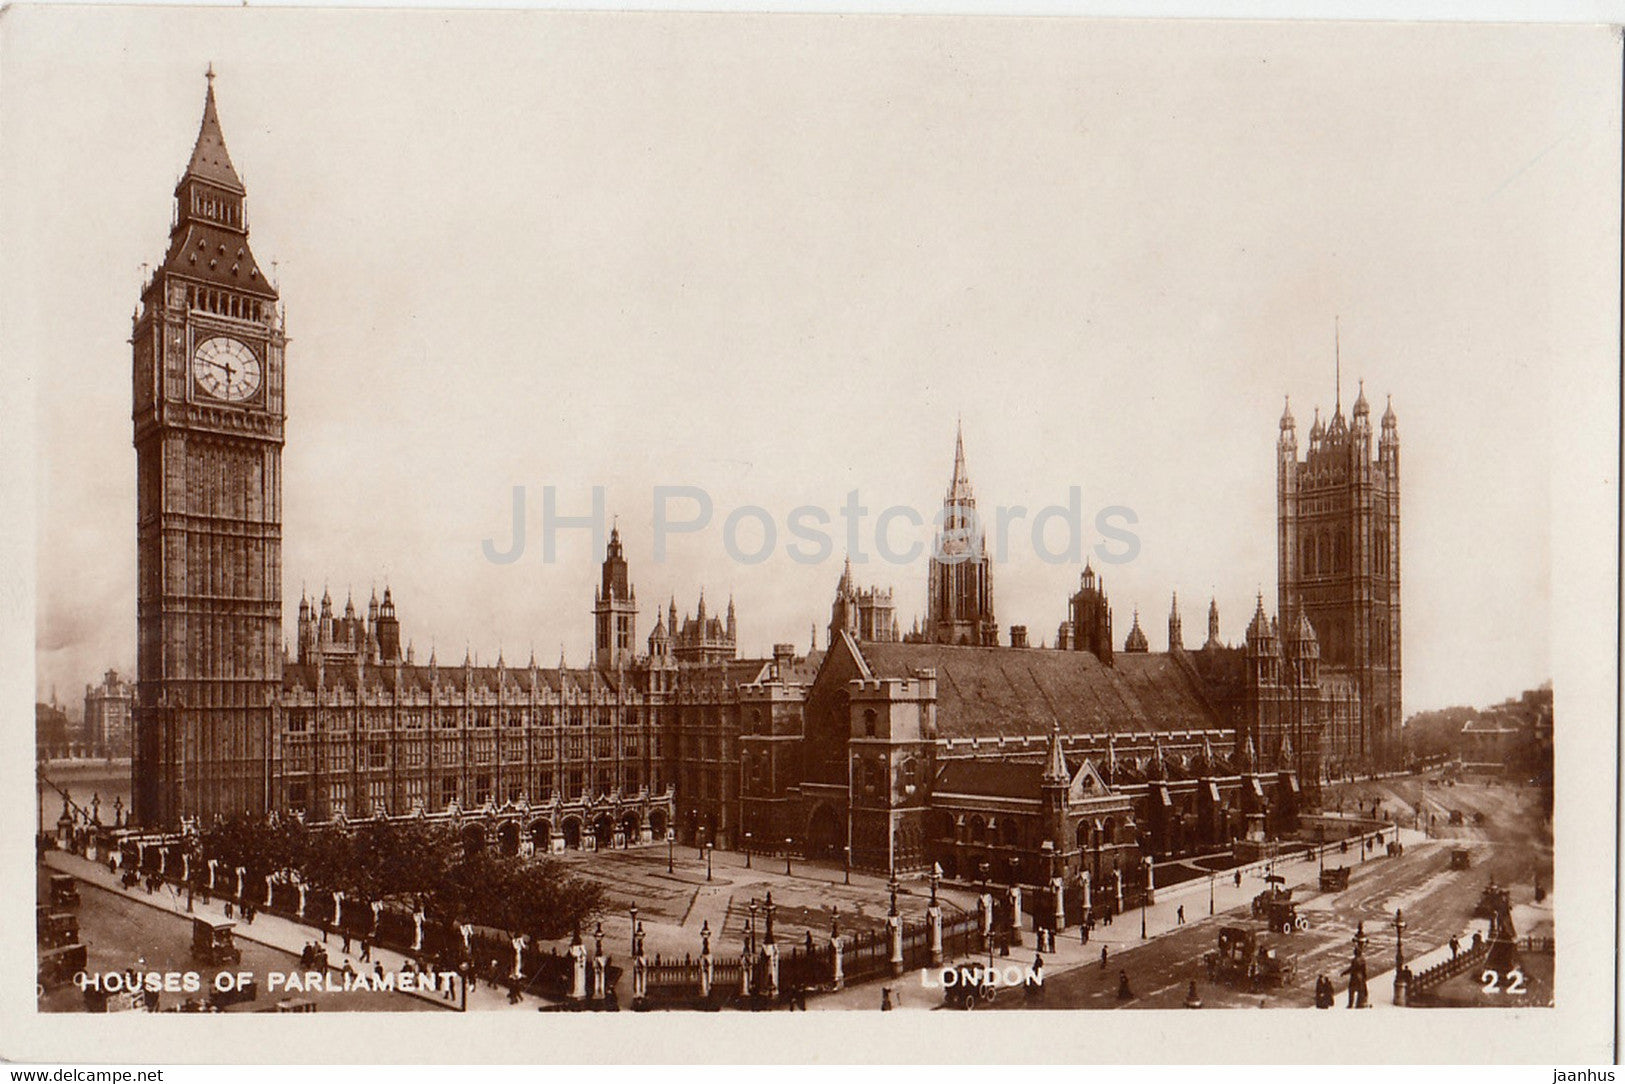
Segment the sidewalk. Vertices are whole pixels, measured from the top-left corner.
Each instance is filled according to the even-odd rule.
[[[177,895],[167,890],[149,895],[142,886],[131,890],[121,887],[118,876],[99,863],[59,850],[50,850],[44,856],[45,865],[128,899],[180,916],[225,919],[224,904],[218,898],[205,905],[199,896],[194,896],[191,912],[187,911],[184,893]],[[298,970],[297,959],[308,942],[323,943],[321,930],[269,913],[260,911],[251,925],[233,917],[235,937],[288,953],[294,958],[287,970]],[[387,973],[404,970],[408,959],[402,954],[374,945],[371,962],[360,962],[358,941],[352,943],[352,952],[347,956],[340,951],[342,937],[329,933],[326,943],[331,969],[340,971],[347,960],[357,972],[371,972],[373,962],[381,965]],[[468,1011],[535,1011],[539,1002],[548,1003],[532,995],[513,1006],[508,1003],[506,990],[481,983],[468,992],[467,1005]],[[460,978],[452,1000],[446,1000],[443,992],[425,993],[414,991],[400,993],[455,1010],[462,1004]]]

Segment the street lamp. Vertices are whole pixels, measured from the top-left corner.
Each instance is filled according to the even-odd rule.
[[[1210,916],[1215,915],[1215,890],[1216,872],[1210,872]]]
[[[637,919],[639,910],[635,903],[630,906],[629,910],[631,921],[631,941],[633,954],[636,955],[638,926]]]
[[[786,876],[790,876],[792,872],[791,865],[791,850],[794,840],[790,837],[786,837],[784,842],[785,846]]]
[[[600,921],[595,924],[594,939],[595,937],[595,956],[602,956],[602,949],[603,935],[602,922]]]
[[[934,864],[929,878],[930,892],[930,906],[936,907],[938,903],[937,895],[939,883],[942,875],[940,864]]]
[[[707,881],[712,881],[712,859],[713,843],[707,842],[704,846],[704,856],[706,861],[707,875]]]
[[[746,860],[746,869],[752,868],[752,853],[751,849],[752,839],[752,833],[748,830],[744,833],[744,837]]]
[[[1142,908],[1141,939],[1147,939],[1147,910],[1150,892],[1150,876],[1152,865],[1152,859],[1150,855],[1145,855],[1144,861],[1146,876],[1142,884]]]
[[[668,874],[674,873],[674,831],[669,829],[667,837],[668,847]]]
[[[888,886],[890,897],[889,915],[894,916],[898,915],[897,897],[900,886],[893,871],[888,882]]]
[[[850,885],[851,865],[851,845],[844,846],[844,859],[843,884]]]
[[[773,902],[770,890],[765,897],[765,929],[764,938],[766,943],[770,945],[774,943],[773,923],[776,906]]]

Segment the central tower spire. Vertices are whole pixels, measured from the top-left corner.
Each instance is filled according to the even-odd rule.
[[[985,538],[975,511],[975,502],[965,463],[962,422],[957,422],[952,476],[944,500],[941,526],[932,551],[928,574],[928,619],[924,638],[937,643],[989,646],[998,644],[998,631],[994,616],[990,561]]]

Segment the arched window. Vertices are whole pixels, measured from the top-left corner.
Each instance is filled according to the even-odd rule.
[[[1348,534],[1346,529],[1340,528],[1336,536],[1335,570],[1340,573],[1347,571],[1349,558],[1348,549]]]
[[[877,737],[877,713],[873,708],[864,710],[864,729],[866,737]]]

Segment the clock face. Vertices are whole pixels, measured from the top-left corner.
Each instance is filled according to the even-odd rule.
[[[240,341],[226,337],[214,337],[204,341],[196,348],[192,366],[194,381],[197,387],[212,397],[230,402],[240,402],[252,398],[259,389],[261,379],[261,365],[251,349]]]

